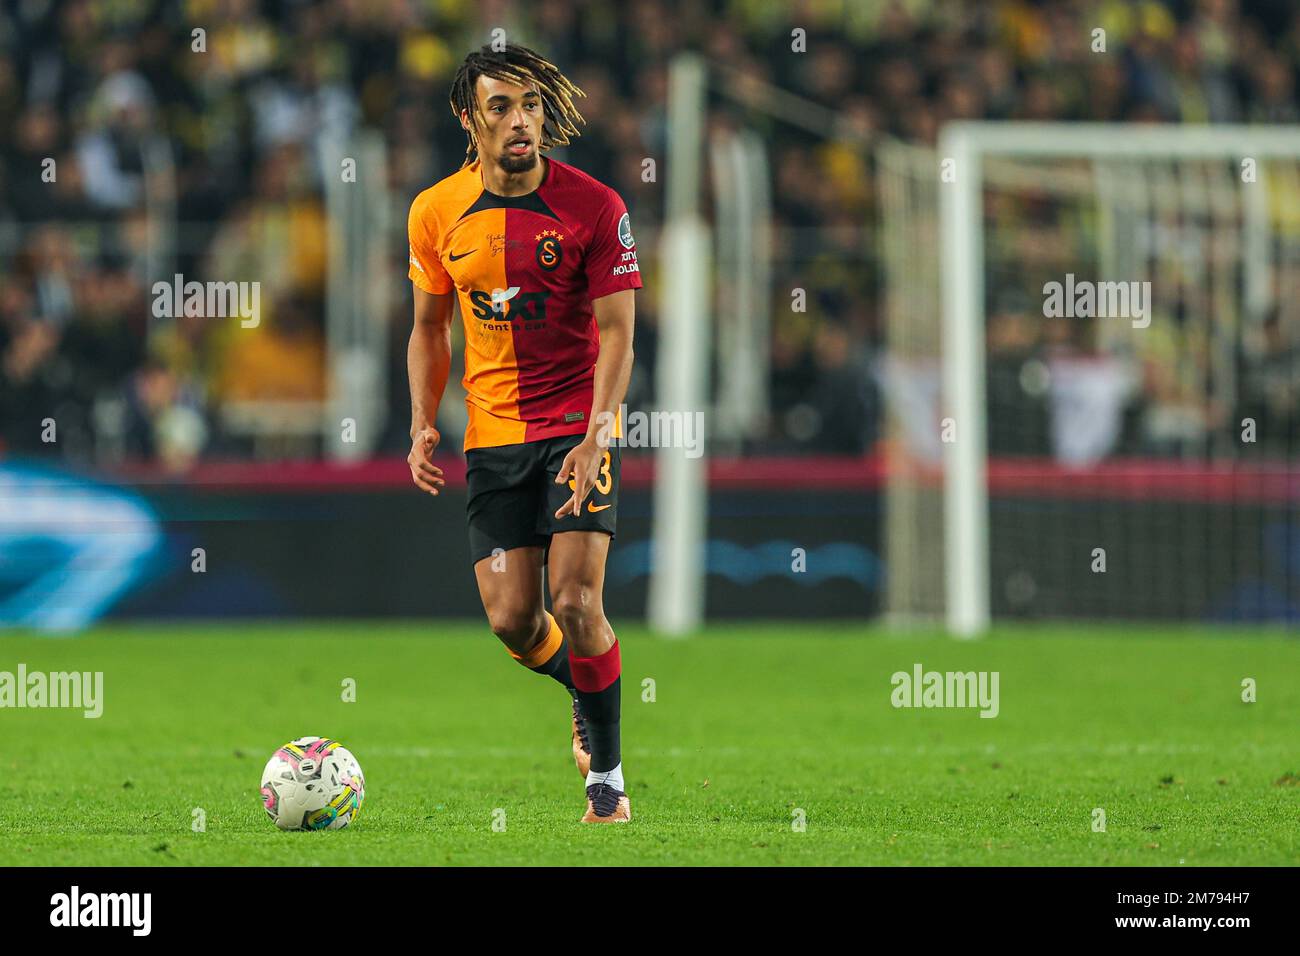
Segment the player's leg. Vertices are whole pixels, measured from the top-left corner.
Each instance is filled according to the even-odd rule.
[[[585,778],[590,769],[590,746],[571,672],[569,642],[554,617],[544,609],[542,586],[542,569],[545,559],[544,548],[527,546],[477,561],[475,568],[480,594],[492,630],[517,662],[538,673],[551,677],[567,689],[571,708],[571,751],[579,771]]]
[[[468,522],[471,554],[480,595],[491,628],[515,660],[535,671],[551,677],[568,689],[572,700],[573,687],[568,660],[568,648],[553,618],[545,610],[542,587],[542,570],[548,537],[535,531],[536,513],[546,497],[539,487],[544,463],[536,446],[527,444],[473,449],[467,452]]]
[[[572,494],[571,487],[553,482],[569,450],[581,439],[575,436],[553,440],[547,457],[548,501],[538,530],[552,534],[548,570],[553,612],[570,643],[571,667],[592,759],[587,778],[589,807],[583,822],[623,822],[630,819],[630,805],[624,790],[620,735],[621,660],[617,640],[603,612],[603,587],[607,555],[616,527],[620,461],[619,448],[613,445],[603,457],[595,486],[579,515],[555,519],[554,514]]]
[[[534,654],[545,641],[548,628],[543,604],[542,579],[543,547],[529,546],[500,551],[475,563],[474,570],[481,600],[491,629],[512,656],[521,661],[535,659]]]
[[[544,549],[539,546],[529,546],[501,552],[478,561],[474,568],[480,595],[491,629],[513,658],[527,668],[553,678],[574,693],[569,661],[568,645],[554,617],[544,610],[542,576]]]
[[[589,805],[584,822],[622,822],[630,818],[630,804],[625,792],[621,755],[620,723],[621,713],[621,663],[618,642],[603,610],[603,586],[610,535],[600,531],[573,531],[554,534],[547,567],[554,615],[570,643],[571,670],[587,733],[592,762],[586,779]]]

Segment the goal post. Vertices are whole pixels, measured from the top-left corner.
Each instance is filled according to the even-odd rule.
[[[659,405],[674,404],[687,411],[704,408],[708,400],[708,372],[713,323],[709,303],[709,231],[700,212],[707,74],[703,58],[690,54],[678,56],[670,66],[666,205],[659,258],[669,279],[660,284],[660,353],[673,359],[658,362],[655,381]],[[647,618],[651,629],[664,636],[683,636],[699,628],[704,618],[707,488],[706,457],[688,458],[678,448],[658,447],[655,457],[651,557]]]
[[[951,160],[955,181],[940,189],[939,222],[943,267],[941,274],[944,396],[953,440],[944,444],[945,532],[948,544],[945,556],[945,582],[948,627],[955,636],[970,637],[984,632],[989,625],[986,453],[983,302],[984,298],[981,152],[969,126],[947,127],[939,146],[945,160]]]
[[[989,435],[990,421],[988,386],[987,301],[998,292],[996,276],[986,281],[986,189],[1015,190],[1018,182],[1076,206],[1089,221],[1076,229],[1097,256],[1081,269],[1103,279],[1156,280],[1157,293],[1172,282],[1181,298],[1195,298],[1194,309],[1180,302],[1186,325],[1204,345],[1211,369],[1203,386],[1228,399],[1236,386],[1236,357],[1242,331],[1237,316],[1258,317],[1271,303],[1279,282],[1277,270],[1300,258],[1300,226],[1280,244],[1273,225],[1280,215],[1262,167],[1268,161],[1286,160],[1274,176],[1299,185],[1300,128],[1270,126],[1175,126],[961,121],[943,126],[936,151],[889,142],[876,151],[882,192],[882,243],[886,249],[886,325],[927,319],[906,313],[905,302],[918,300],[916,266],[907,260],[925,247],[926,230],[937,231],[938,274],[927,277],[939,287],[939,316],[930,335],[938,367],[939,414],[950,431],[942,447],[942,559],[890,571],[934,576],[942,567],[942,616],[951,635],[972,638],[986,631],[991,621]],[[1184,239],[1187,250],[1135,253],[1134,229],[1171,246]],[[894,515],[892,540],[899,541],[909,526]],[[1283,265],[1273,259],[1277,244],[1285,245]],[[1150,264],[1164,272],[1129,274]],[[906,606],[890,608],[894,617],[906,617]],[[1105,273],[1127,267],[1123,277]]]

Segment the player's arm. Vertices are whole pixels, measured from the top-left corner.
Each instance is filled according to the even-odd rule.
[[[630,378],[633,361],[634,289],[625,289],[594,300],[593,307],[599,335],[599,350],[594,372],[593,403],[587,432],[582,442],[568,453],[556,479],[557,484],[564,484],[572,477],[574,481],[574,493],[554,516],[581,515],[581,504],[594,487],[603,457],[612,439],[618,406],[625,396]]]
[[[431,294],[414,285],[414,324],[408,344],[407,362],[412,411],[411,433],[412,447],[408,459],[414,484],[435,496],[445,483],[441,469],[432,464],[431,457],[441,438],[435,426],[439,406],[450,372],[451,348],[450,331],[455,293]]]

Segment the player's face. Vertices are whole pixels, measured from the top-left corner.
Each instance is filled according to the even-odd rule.
[[[479,155],[486,161],[495,161],[506,173],[522,173],[534,168],[538,162],[538,149],[544,118],[542,100],[536,89],[489,77],[479,77],[476,90],[479,109]]]

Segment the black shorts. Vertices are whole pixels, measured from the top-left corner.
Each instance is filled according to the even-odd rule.
[[[553,534],[568,531],[599,531],[615,536],[619,483],[619,446],[611,445],[601,463],[595,486],[583,504],[582,515],[554,518],[555,512],[572,496],[572,487],[554,482],[567,453],[583,440],[580,434],[510,445],[467,450],[468,526],[471,557],[473,564],[500,551],[529,546],[547,547]]]

